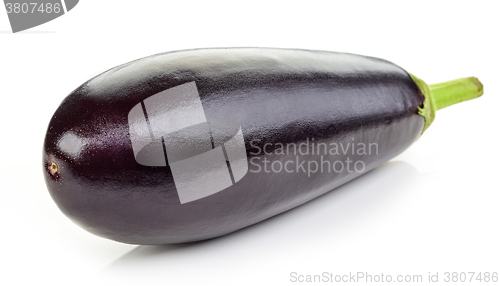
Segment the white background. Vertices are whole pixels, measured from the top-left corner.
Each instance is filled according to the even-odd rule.
[[[115,285],[261,285],[291,285],[290,273],[307,274],[363,272],[389,275],[422,274],[425,281],[429,272],[439,272],[442,280],[446,271],[500,272],[500,211],[498,118],[500,106],[498,8],[495,1],[432,2],[416,1],[374,1],[360,2],[272,1],[204,1],[188,3],[184,1],[116,1],[82,1],[69,13],[53,21],[17,34],[12,34],[5,9],[0,7],[1,184],[0,203],[1,247],[0,284],[5,285]],[[355,53],[383,58],[394,62],[429,83],[469,76],[477,76],[485,86],[484,97],[439,111],[433,124],[420,139],[403,154],[368,174],[294,210],[225,237],[188,245],[144,246],[127,245],[94,236],[75,225],[61,213],[49,195],[42,177],[42,143],[49,120],[63,98],[86,80],[114,66],[160,52],[192,48],[238,46],[273,47],[315,49]],[[464,283],[464,285],[494,285],[483,283]]]

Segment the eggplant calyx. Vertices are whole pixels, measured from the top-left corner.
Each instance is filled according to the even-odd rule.
[[[480,97],[483,93],[483,86],[479,80],[475,77],[462,78],[435,84],[429,85],[419,78],[411,74],[409,74],[420,90],[424,97],[423,107],[418,107],[418,112],[425,120],[424,129],[423,127],[422,134],[431,125],[435,117],[436,111],[454,104]]]

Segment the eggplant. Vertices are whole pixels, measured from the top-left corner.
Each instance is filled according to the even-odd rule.
[[[115,67],[87,81],[66,97],[55,112],[49,124],[44,142],[43,163],[45,181],[51,196],[62,212],[82,228],[99,236],[130,244],[162,244],[191,242],[222,236],[267,219],[310,201],[373,169],[401,153],[420,137],[433,121],[436,110],[455,103],[480,96],[484,92],[481,84],[474,76],[431,86],[391,62],[376,58],[336,52],[263,48],[222,48],[190,50],[158,54]]]

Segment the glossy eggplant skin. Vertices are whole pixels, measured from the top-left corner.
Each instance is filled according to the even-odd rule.
[[[213,238],[236,231],[291,209],[324,194],[396,156],[412,144],[421,134],[425,120],[417,113],[425,98],[405,70],[385,60],[357,55],[331,52],[264,48],[229,48],[225,49],[204,49],[165,53],[137,60],[111,69],[86,82],[65,98],[51,119],[45,138],[43,157],[44,175],[49,192],[61,211],[77,224],[94,234],[121,242],[135,244],[161,244],[189,242]],[[152,167],[138,164],[134,158],[127,117],[130,110],[143,100],[161,91],[195,81],[207,120],[230,119],[241,124],[248,161],[248,171],[242,179],[226,189],[201,199],[181,205],[170,167]],[[362,172],[344,170],[337,172],[302,172],[301,168],[292,172],[264,172],[262,163],[265,158],[271,161],[320,161],[320,154],[276,154],[277,144],[309,142],[345,144],[354,143],[377,144],[377,153],[335,154],[335,160],[364,161],[365,167]],[[51,169],[52,163],[57,164],[57,172]],[[60,142],[65,137],[65,146]]]

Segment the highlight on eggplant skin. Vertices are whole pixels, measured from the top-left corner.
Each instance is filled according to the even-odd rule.
[[[50,194],[62,212],[78,225],[90,232],[103,237],[130,244],[159,244],[193,242],[221,236],[262,221],[312,200],[373,169],[404,151],[421,135],[430,114],[434,116],[432,88],[396,65],[381,59],[351,54],[321,51],[261,48],[228,48],[191,50],[159,54],[134,61],[111,69],[87,81],[65,98],[50,120],[44,143],[43,164],[45,181]]]

